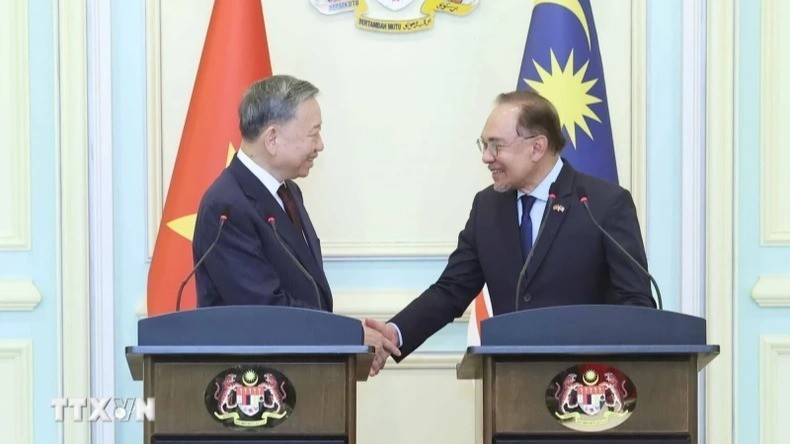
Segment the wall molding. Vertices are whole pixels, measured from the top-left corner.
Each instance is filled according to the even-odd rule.
[[[647,210],[647,54],[647,3],[641,1],[631,2],[632,21],[631,25],[632,51],[631,55],[632,71],[631,79],[632,83],[631,109],[632,113],[631,128],[631,193],[634,199],[643,239],[647,239],[647,225],[648,221]]]
[[[787,210],[790,206],[784,193],[790,186],[790,177],[786,173],[790,165],[790,155],[786,154],[786,144],[784,137],[786,126],[784,117],[790,112],[788,101],[790,95],[785,86],[784,79],[790,71],[790,64],[781,59],[782,47],[785,54],[790,53],[790,44],[786,43],[790,32],[787,31],[783,20],[787,18],[790,8],[781,11],[783,3],[776,0],[763,0],[761,14],[760,111],[761,126],[760,130],[761,192],[760,213],[762,245],[790,246],[790,220],[787,216]],[[783,72],[781,65],[787,68]]]
[[[381,242],[333,242],[327,241],[322,243],[322,254],[328,258],[339,258],[352,257],[356,259],[375,257],[418,257],[422,259],[435,257],[440,258],[447,258],[457,246],[457,242],[399,242],[395,243]]]
[[[31,280],[0,280],[0,311],[31,311],[35,309],[42,299],[42,295],[40,291]]]
[[[3,432],[3,441],[24,444],[34,444],[33,423],[33,375],[32,340],[0,340],[0,370],[4,369],[3,360],[11,363],[11,375],[0,371],[0,380],[12,382],[5,389],[4,396],[0,399],[9,401],[13,404],[4,410],[19,413],[15,416],[0,417],[0,428]],[[11,421],[12,425],[8,425],[3,421]]]
[[[0,102],[0,158],[9,165],[11,174],[11,187],[6,214],[10,215],[11,229],[0,231],[0,250],[29,250],[31,245],[30,131],[29,45],[28,36],[28,15],[29,1],[18,1],[0,2],[0,41],[6,42],[10,50],[9,59],[0,62],[0,83],[7,86],[4,90],[5,97]]]
[[[146,0],[146,22],[145,26],[146,50],[146,83],[147,163],[147,227],[148,259],[152,257],[164,204],[163,195],[162,136],[162,87],[161,64],[161,19],[160,0]]]
[[[777,396],[777,389],[786,384],[784,378],[790,371],[790,335],[762,335],[760,339],[759,417],[760,423],[759,442],[767,444],[781,443],[786,434],[781,415],[786,400]],[[780,368],[780,360],[784,361],[783,368]]]
[[[115,325],[114,294],[113,177],[112,102],[111,3],[105,0],[86,0],[87,5],[88,83],[89,155],[90,260],[91,338],[91,393],[102,394],[115,393]],[[91,436],[95,443],[116,443],[115,423],[99,421],[91,424]]]
[[[386,291],[367,290],[363,291],[355,291],[333,292],[334,313],[361,319],[370,318],[382,321],[388,320],[416,298],[422,292]],[[455,318],[454,322],[468,322],[471,316],[471,304],[460,318]]]
[[[461,362],[464,354],[456,353],[443,353],[425,352],[423,353],[417,352],[410,355],[400,363],[396,363],[390,358],[382,371],[424,370],[451,370],[455,371],[456,365]]]
[[[59,361],[62,365],[62,387],[62,396],[90,396],[90,309],[89,248],[88,122],[87,29],[87,6],[85,0],[58,0],[55,5],[56,73],[56,98],[57,158],[56,203],[59,268],[57,272],[58,282]],[[90,427],[88,422],[63,422],[63,438],[65,443],[90,443]]]
[[[706,275],[706,314],[709,343],[720,345],[721,353],[706,369],[706,422],[704,431],[707,442],[719,444],[729,444],[733,442],[736,417],[733,413],[734,405],[734,382],[733,371],[736,357],[734,333],[735,246],[735,226],[736,202],[735,183],[736,129],[734,123],[736,94],[735,85],[735,71],[737,55],[738,18],[734,0],[707,1],[706,72],[706,99],[707,119],[705,123],[706,137],[706,217],[707,223],[706,244],[706,268],[717,271]]]
[[[421,294],[417,292],[393,291],[383,291],[367,290],[365,291],[346,291],[333,293],[333,299],[334,313],[359,319],[370,318],[382,321],[388,320]],[[138,301],[135,312],[138,318],[147,318],[147,307],[145,294]],[[468,322],[471,316],[471,304],[460,318],[455,318],[454,322],[464,323]]]
[[[684,222],[681,227],[680,308],[683,313],[698,316],[704,316],[705,298],[705,232],[706,228],[705,211],[705,158],[706,154],[705,137],[706,115],[705,111],[706,61],[705,57],[706,43],[705,2],[692,1],[683,3],[682,118],[681,185],[681,218]]]
[[[790,275],[761,275],[752,290],[751,296],[760,307],[790,307]]]
[[[482,415],[475,415],[476,402],[474,381],[456,380],[456,364],[460,362],[462,355],[457,353],[414,353],[400,363],[389,362],[377,376],[360,385],[357,392],[358,414],[357,430],[359,442],[401,443],[410,442],[451,442],[457,444],[475,444],[475,424]],[[386,436],[381,436],[381,429],[393,425],[393,418],[410,418],[408,427],[391,430]],[[420,405],[424,411],[431,411],[429,415],[414,415],[414,405]],[[385,404],[389,413],[389,418],[382,417],[377,408]]]

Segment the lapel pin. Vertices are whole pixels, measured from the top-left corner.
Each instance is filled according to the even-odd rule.
[[[553,211],[562,212],[566,211],[565,210],[565,208],[563,205],[559,204],[554,204],[552,208]]]

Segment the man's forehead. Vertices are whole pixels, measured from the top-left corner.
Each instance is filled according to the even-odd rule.
[[[302,124],[306,124],[312,126],[316,126],[321,125],[322,117],[320,107],[314,98],[310,98],[301,103],[297,108],[295,118],[294,120],[299,120]]]
[[[482,132],[482,137],[487,140],[502,139],[510,138],[517,134],[516,129],[516,120],[512,117],[502,114],[495,116],[492,114],[487,121]]]

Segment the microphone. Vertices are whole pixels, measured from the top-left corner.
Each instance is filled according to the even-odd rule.
[[[657,283],[650,273],[616,240],[600,225],[593,215],[588,204],[588,196],[584,187],[582,186],[576,186],[576,193],[581,203],[585,208],[595,226],[604,234],[606,238],[610,240],[637,268],[648,277],[651,283],[655,288],[657,296],[658,308],[663,311],[663,306],[662,299],[659,287]]]
[[[181,300],[183,291],[188,281],[194,274],[198,268],[205,260],[218,242],[225,223],[229,217],[231,208],[229,204],[224,204],[221,209],[220,214],[220,218],[219,227],[215,238],[212,242],[209,247],[196,264],[184,280],[180,284],[177,295],[176,308],[176,312],[180,311]]]
[[[278,242],[293,262],[303,274],[311,283],[314,289],[319,310],[323,310],[320,292],[318,287],[314,279],[293,254],[285,244],[276,227],[276,222],[274,216],[269,216],[266,221],[272,228]]]
[[[557,189],[556,182],[553,182],[549,188],[548,200],[546,206],[536,237],[520,272],[518,276],[517,287],[515,298],[515,311],[518,311],[519,299],[521,292],[521,286],[525,276],[527,268],[532,259],[537,242],[541,235],[545,226],[548,215],[551,210],[551,207],[556,198]]]

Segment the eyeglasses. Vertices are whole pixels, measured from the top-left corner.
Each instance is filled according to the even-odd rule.
[[[504,148],[507,148],[513,145],[521,139],[526,140],[537,137],[541,134],[537,134],[531,136],[525,137],[518,135],[512,142],[505,144],[498,144],[494,142],[490,143],[486,142],[482,137],[476,140],[477,146],[482,155],[487,150],[493,157],[497,157],[498,153]]]

